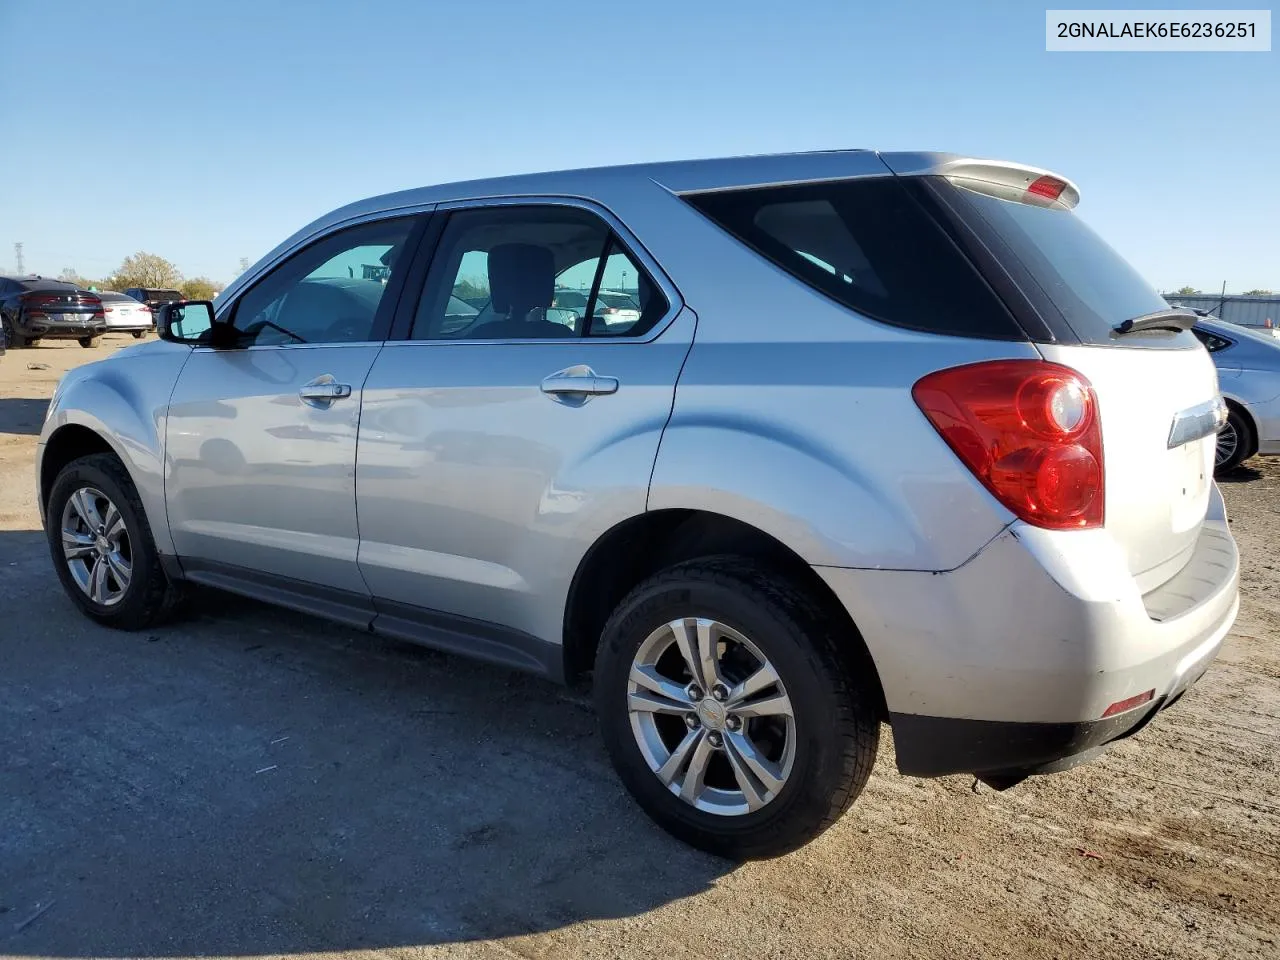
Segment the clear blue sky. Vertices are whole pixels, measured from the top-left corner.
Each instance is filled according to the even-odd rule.
[[[337,205],[376,193],[448,180],[582,165],[823,148],[940,149],[1022,161],[1060,171],[1082,186],[1081,213],[1160,287],[1280,287],[1280,54],[1051,54],[1044,51],[1044,4],[653,0],[617,4],[596,0],[414,0],[273,2],[269,0],[0,0],[0,270],[12,270],[13,242],[23,240],[28,270],[104,275],[139,248],[162,254],[188,274],[230,279],[243,255],[255,260],[296,228]]]

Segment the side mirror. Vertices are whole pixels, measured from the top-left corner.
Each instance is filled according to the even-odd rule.
[[[191,345],[211,343],[216,325],[212,301],[176,301],[161,305],[156,321],[157,334],[163,340]]]

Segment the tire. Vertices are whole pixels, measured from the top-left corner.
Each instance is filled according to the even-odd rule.
[[[142,339],[145,335],[145,331],[133,331],[132,335],[134,339]]]
[[[807,595],[767,569],[733,557],[690,561],[659,573],[634,589],[621,603],[604,629],[595,664],[595,697],[603,738],[617,773],[644,811],[671,834],[696,848],[735,860],[774,857],[802,847],[837,821],[865,786],[875,760],[879,737],[879,695],[872,669],[856,670],[840,648],[858,639],[844,635]],[[765,686],[746,700],[745,708],[767,701],[786,702],[791,712],[789,733],[779,733],[788,721],[779,715],[742,720],[722,687],[712,699],[726,701],[719,709],[698,691],[680,704],[662,695],[663,712],[632,711],[633,696],[649,701],[652,688],[635,683],[633,665],[639,662],[672,682],[664,691],[680,691],[679,682],[698,679],[681,653],[678,639],[651,667],[647,662],[683,618],[699,618],[722,636],[714,646],[725,651],[716,666],[723,680],[737,684],[760,668],[739,638],[745,638],[780,680],[780,687]],[[673,758],[700,729],[707,740],[705,777],[695,779],[696,804],[681,797],[701,745],[690,747],[685,762]],[[743,784],[744,740],[782,784],[771,791],[764,776],[755,779],[753,804]],[[668,709],[696,702],[695,719]],[[658,770],[685,771],[667,786]]]
[[[162,568],[142,503],[121,461],[112,454],[92,454],[65,465],[53,483],[46,512],[46,533],[54,566],[65,591],[86,616],[104,625],[124,630],[142,630],[164,620],[180,597],[179,588],[168,579]],[[94,554],[73,561],[64,547],[64,527],[69,519],[80,530],[81,542],[75,545],[84,548],[98,536],[87,533],[92,527],[84,522],[85,514],[69,503],[73,495],[87,491],[95,492],[94,510],[104,522],[114,516],[104,503],[114,505],[122,523],[126,541],[117,536],[108,542],[117,548],[111,558],[103,557],[93,546]],[[117,596],[108,596],[103,603],[90,595],[90,587],[81,586],[72,566],[91,579],[95,559],[107,568],[102,585],[108,594],[121,585],[115,569],[120,559],[128,560],[128,582]]]
[[[78,342],[82,348],[95,348],[99,345],[100,337],[95,336],[93,337],[85,337],[79,338]]]
[[[1218,435],[1215,456],[1215,473],[1220,475],[1231,471],[1251,455],[1252,445],[1252,429],[1245,417],[1235,406],[1229,406],[1227,421]]]
[[[18,335],[12,323],[9,318],[0,316],[0,322],[3,326],[7,347],[11,349],[20,349],[26,347],[30,341],[26,338]]]

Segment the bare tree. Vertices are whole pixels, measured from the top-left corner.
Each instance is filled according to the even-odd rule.
[[[159,288],[177,288],[183,280],[181,273],[174,264],[157,255],[141,251],[125,259],[112,278],[114,285],[120,289],[132,287]]]

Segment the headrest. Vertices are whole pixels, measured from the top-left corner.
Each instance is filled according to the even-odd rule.
[[[509,243],[495,246],[488,252],[488,275],[493,311],[501,315],[511,313],[514,318],[522,318],[531,309],[549,307],[553,298],[555,278],[554,257],[550,249],[533,244]]]

